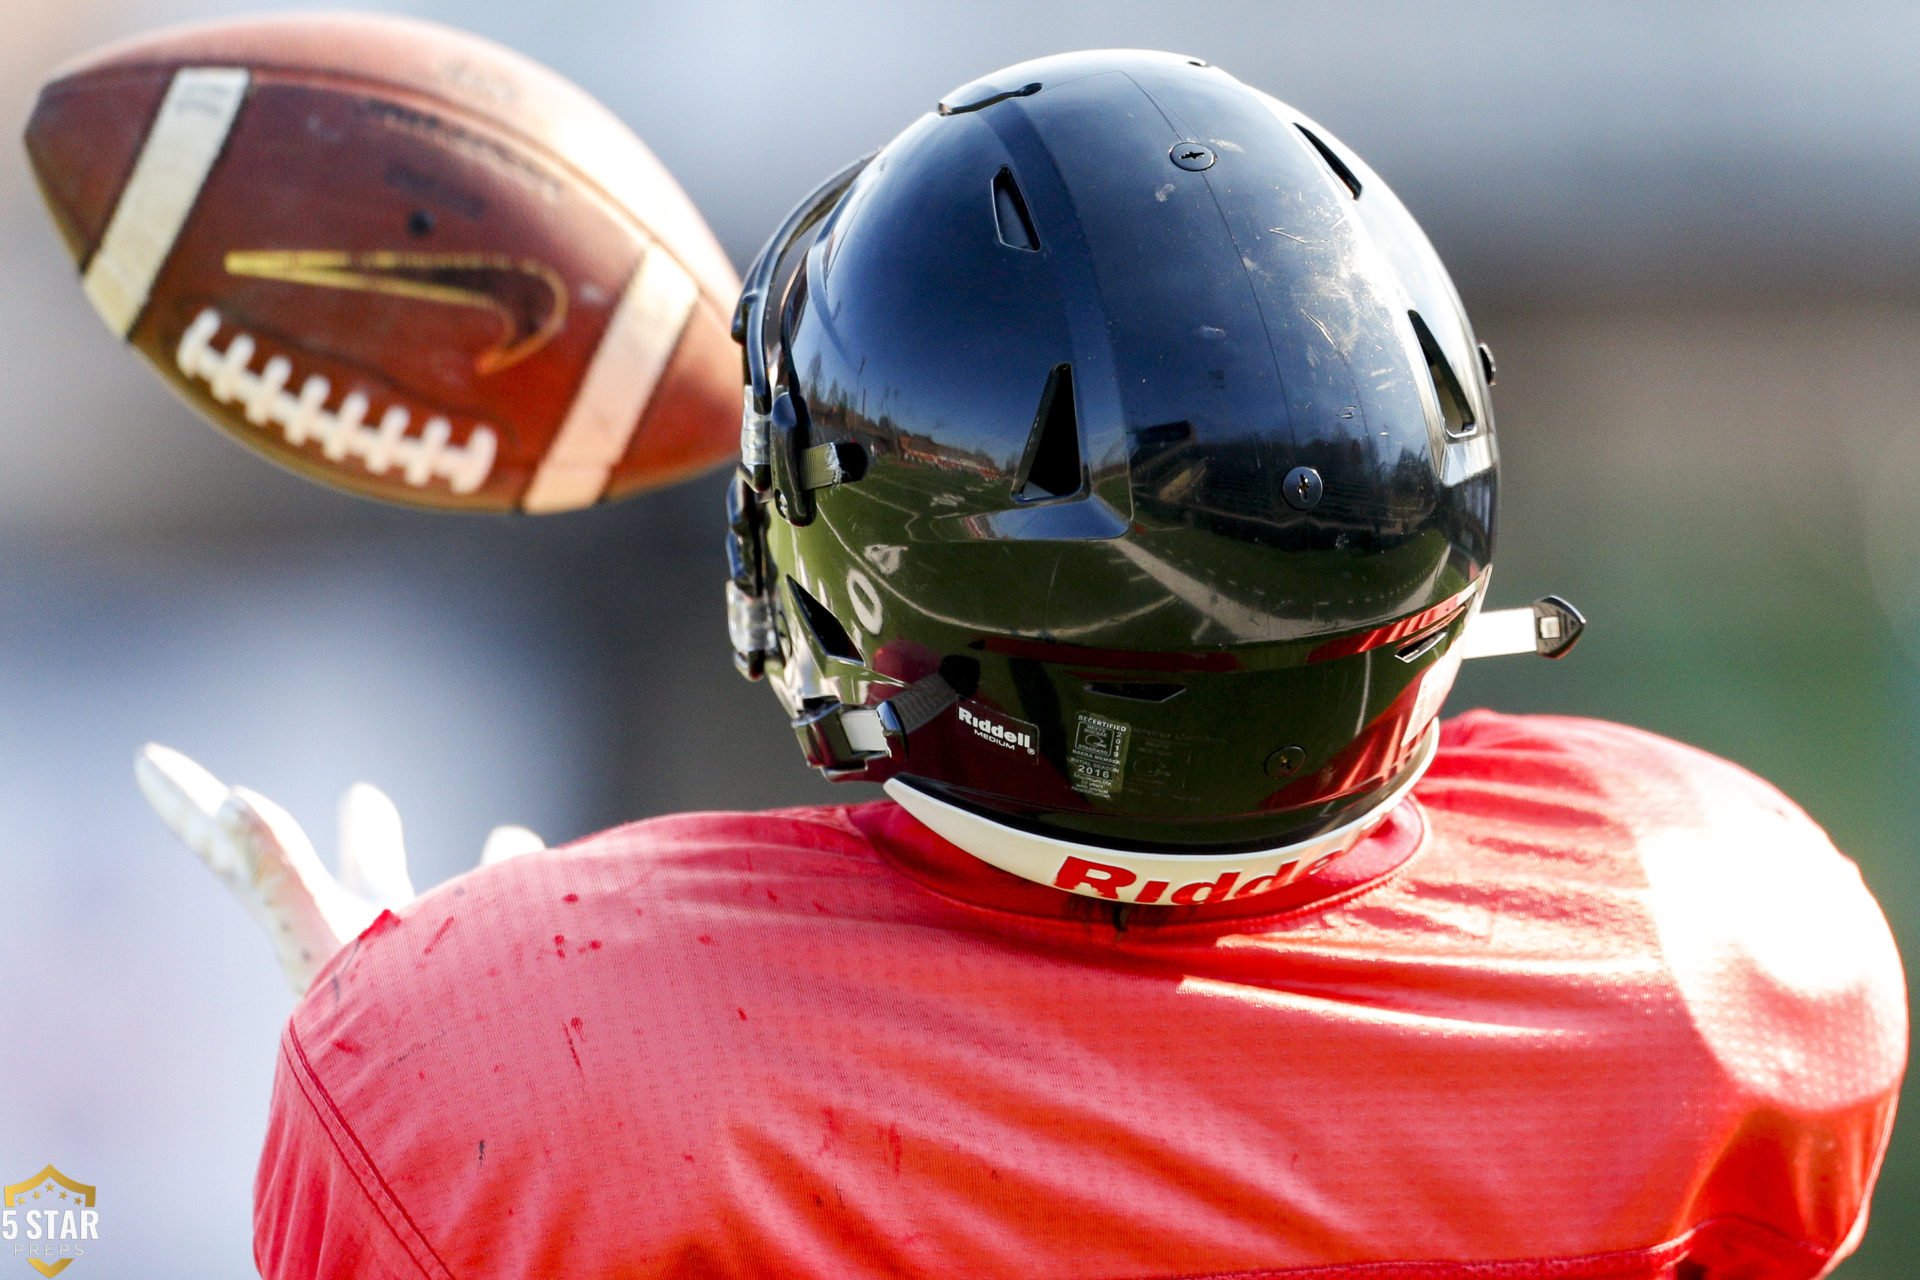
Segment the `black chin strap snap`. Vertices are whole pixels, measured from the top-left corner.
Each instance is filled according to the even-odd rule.
[[[772,489],[780,514],[796,527],[810,524],[816,515],[815,491],[859,480],[866,472],[867,455],[860,443],[848,441],[809,445],[809,427],[804,410],[787,390],[782,388],[775,396],[768,423],[768,452],[771,465]]]
[[[860,772],[875,761],[908,754],[908,737],[957,704],[966,695],[950,680],[951,671],[942,670],[917,680],[874,706],[851,706],[836,700],[822,700],[805,707],[791,722],[810,764],[833,778]]]

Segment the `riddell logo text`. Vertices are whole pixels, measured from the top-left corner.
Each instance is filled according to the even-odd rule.
[[[958,718],[978,734],[1004,746],[1022,748],[1031,754],[1035,750],[1030,732],[1010,728],[969,710],[965,705],[957,707]]]
[[[1128,868],[1067,855],[1052,880],[1054,887],[1085,895],[1126,902],[1188,906],[1244,898],[1279,888],[1318,868],[1326,859],[1293,862],[1243,881],[1239,871],[1226,871],[1212,878],[1178,884],[1160,879],[1140,880],[1140,875]]]

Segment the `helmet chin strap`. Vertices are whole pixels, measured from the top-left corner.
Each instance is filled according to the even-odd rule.
[[[1228,855],[1165,854],[1115,850],[1015,829],[950,804],[896,776],[884,784],[889,795],[922,824],[967,853],[1011,874],[1065,891],[1116,902],[1177,906],[1241,899],[1280,888],[1310,874],[1325,861],[1352,848],[1373,831],[1406,796],[1431,764],[1437,748],[1438,724],[1427,727],[1408,767],[1387,794],[1354,820],[1301,841],[1264,850]]]

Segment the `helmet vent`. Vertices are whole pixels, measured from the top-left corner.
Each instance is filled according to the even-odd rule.
[[[1361,195],[1362,183],[1343,160],[1313,131],[1302,124],[1296,123],[1296,127],[1356,199]]]
[[[1446,638],[1448,633],[1446,627],[1442,626],[1426,634],[1403,643],[1395,651],[1396,657],[1402,661],[1409,663],[1417,661],[1433,650]]]
[[[1077,417],[1075,411],[1071,367],[1064,363],[1051,370],[1013,487],[1016,499],[1030,501],[1070,496],[1080,491],[1084,482]]]
[[[1010,169],[1003,167],[994,178],[992,184],[993,206],[999,242],[1013,249],[1032,252],[1039,249],[1038,237],[1022,194]]]
[[[813,596],[796,580],[789,577],[786,581],[801,618],[821,651],[833,658],[860,664],[864,660],[845,627],[827,607]]]
[[[1417,312],[1408,312],[1423,353],[1440,407],[1445,431],[1449,438],[1462,438],[1473,434],[1477,420],[1470,403],[1452,367],[1428,326]]]
[[[1148,703],[1164,703],[1184,692],[1185,686],[1177,683],[1145,683],[1093,681],[1086,683],[1085,688],[1091,694]]]

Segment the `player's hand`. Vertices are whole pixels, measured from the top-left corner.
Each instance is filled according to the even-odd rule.
[[[224,883],[268,932],[285,976],[297,994],[303,993],[326,962],[384,910],[403,906],[416,896],[406,866],[402,828],[397,809],[385,794],[369,784],[357,783],[342,796],[339,808],[339,879],[326,869],[301,826],[279,806],[246,788],[227,786],[191,758],[164,746],[148,743],[135,758],[135,776],[144,794],[169,828]],[[481,859],[484,865],[544,847],[539,837],[524,827],[502,826],[489,834]]]

